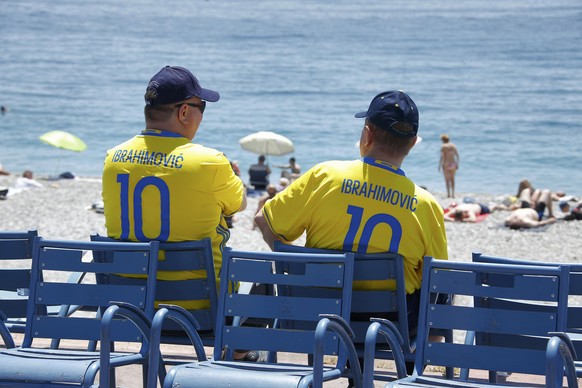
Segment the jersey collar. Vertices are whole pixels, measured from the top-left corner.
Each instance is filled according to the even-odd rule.
[[[396,166],[384,161],[371,158],[367,157],[364,157],[360,160],[364,163],[377,167],[387,170],[402,176],[406,176],[403,170],[402,170]]]
[[[147,136],[168,137],[178,138],[183,136],[177,133],[171,132],[166,130],[152,129],[144,129],[141,133],[141,135]]]

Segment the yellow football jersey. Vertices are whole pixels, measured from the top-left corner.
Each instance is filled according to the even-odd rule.
[[[318,164],[265,204],[263,211],[266,220],[274,234],[287,241],[294,241],[306,231],[306,246],[327,249],[332,249],[364,253],[397,252],[404,257],[405,277],[407,293],[411,293],[420,288],[423,256],[430,256],[440,259],[448,259],[446,235],[442,208],[432,195],[412,182],[401,169],[381,161],[368,158],[351,161],[332,161]],[[393,282],[354,282],[354,289],[395,288]]]
[[[219,151],[192,143],[185,137],[166,131],[148,129],[131,139],[109,150],[106,156],[102,181],[105,218],[108,236],[122,240],[143,241],[153,240],[175,242],[200,239],[206,237],[212,238],[215,269],[218,277],[222,261],[222,250],[230,235],[224,217],[231,215],[240,209],[244,194],[244,183],[234,173],[227,158]],[[159,279],[193,279],[205,276],[201,271],[158,272]],[[196,308],[191,305],[180,303],[185,308]]]

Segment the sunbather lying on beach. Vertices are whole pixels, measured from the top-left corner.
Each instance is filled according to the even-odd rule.
[[[534,228],[553,223],[556,221],[552,209],[552,193],[548,190],[542,190],[539,199],[536,203],[535,208],[529,207],[523,207],[512,211],[505,221],[505,226],[512,228],[510,229],[529,228]],[[546,208],[548,209],[548,219],[542,219]]]
[[[450,206],[448,211],[445,212],[444,217],[445,221],[478,222],[478,216],[479,216],[491,213],[497,210],[507,210],[507,207],[501,204],[497,204],[490,206],[480,203],[463,203],[458,205],[453,202]]]

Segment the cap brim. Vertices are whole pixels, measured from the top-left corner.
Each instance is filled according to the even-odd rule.
[[[366,117],[367,113],[367,111],[363,111],[365,112],[360,112],[354,115],[356,116],[353,117],[358,118],[362,118]]]
[[[208,89],[201,88],[201,91],[198,97],[202,99],[203,100],[210,102],[217,102],[220,98],[220,97],[219,93]]]

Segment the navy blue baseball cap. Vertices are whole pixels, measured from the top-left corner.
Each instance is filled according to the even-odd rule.
[[[148,85],[144,96],[146,105],[151,106],[155,106],[180,102],[193,97],[198,97],[203,100],[211,102],[217,102],[220,97],[219,93],[211,90],[202,88],[197,79],[190,71],[182,67],[174,66],[166,66],[152,77]]]
[[[411,138],[417,135],[419,123],[419,114],[415,103],[407,94],[402,91],[387,91],[376,95],[371,102],[367,111],[361,112],[355,115],[356,118],[365,118],[374,125],[382,129],[390,132],[399,137]],[[404,123],[410,125],[395,125],[398,123]]]

